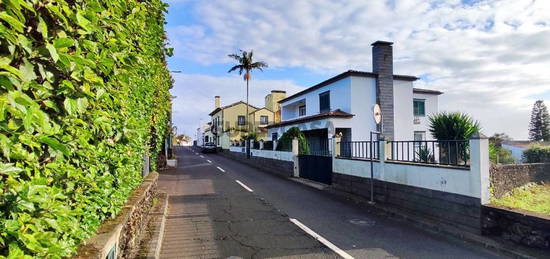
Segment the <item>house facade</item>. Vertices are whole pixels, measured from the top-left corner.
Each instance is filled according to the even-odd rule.
[[[265,107],[259,108],[248,104],[248,116],[246,116],[247,108],[247,104],[242,100],[226,106],[221,106],[221,98],[218,96],[215,97],[215,109],[209,114],[211,117],[211,126],[210,130],[213,136],[213,143],[224,149],[228,149],[232,142],[240,141],[242,137],[248,134],[248,123],[250,123],[253,132],[257,134],[258,140],[267,140],[268,138],[266,127],[279,121],[280,113],[280,106],[278,102],[286,96],[286,92],[277,90],[274,90],[265,97]]]
[[[413,88],[413,84],[418,78],[414,76],[393,74],[392,43],[378,41],[373,44],[373,72],[367,72],[350,70],[281,100],[281,122],[267,126],[269,135],[273,139],[277,139],[291,127],[298,127],[304,132],[310,143],[316,139],[323,141],[337,134],[342,136],[343,141],[364,141],[369,139],[371,131],[381,130],[383,136],[396,140],[431,139],[428,129],[428,123],[427,116],[438,111],[437,98],[442,92],[430,90]],[[373,106],[378,103],[381,107],[382,121],[380,129],[375,122],[373,115]]]

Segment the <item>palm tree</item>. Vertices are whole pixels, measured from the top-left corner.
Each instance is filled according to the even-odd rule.
[[[238,69],[240,75],[244,74],[243,78],[246,82],[246,120],[249,135],[251,132],[249,120],[249,110],[248,112],[249,106],[249,81],[251,77],[251,70],[257,69],[261,71],[268,66],[265,62],[260,61],[254,62],[253,59],[253,49],[249,52],[240,50],[240,54],[233,54],[227,55],[237,61],[237,65],[235,65],[227,72],[230,73]]]

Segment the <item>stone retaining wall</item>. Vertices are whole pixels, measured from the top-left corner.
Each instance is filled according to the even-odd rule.
[[[480,199],[462,195],[405,185],[382,181],[374,179],[374,195],[375,201],[397,208],[404,214],[419,216],[437,223],[453,226],[464,231],[476,234],[480,234],[481,217]],[[340,191],[349,193],[370,199],[371,187],[370,178],[361,177],[336,173],[333,173],[332,182],[332,187]]]
[[[550,182],[550,164],[536,163],[531,164],[523,164],[501,165],[492,165],[490,171],[490,175],[493,197],[499,198],[513,189],[531,182],[541,183],[542,182]]]
[[[496,206],[490,205],[482,207],[483,222],[482,226],[484,235],[495,236],[499,236],[507,240],[527,246],[541,249],[550,252],[550,216],[532,212],[515,210],[500,208]]]
[[[119,214],[115,218],[104,221],[97,231],[95,235],[86,240],[79,248],[77,254],[73,258],[84,259],[104,259],[115,245],[116,249],[117,258],[128,258],[139,246],[138,238],[146,223],[146,217],[152,206],[153,202],[153,198],[157,190],[158,173],[155,172],[148,175],[140,186],[134,190]]]
[[[255,168],[284,177],[289,177],[293,175],[294,162],[290,161],[286,161],[260,157],[251,156],[249,160],[246,157],[246,153],[234,152],[228,150],[224,150],[218,154],[232,159],[248,165]]]

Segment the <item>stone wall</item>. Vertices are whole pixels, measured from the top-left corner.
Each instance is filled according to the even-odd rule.
[[[531,182],[541,183],[542,182],[550,182],[550,164],[536,163],[531,164],[523,164],[501,165],[492,165],[490,171],[490,175],[493,197],[499,198],[513,189]]]
[[[246,157],[246,153],[234,152],[228,150],[224,150],[218,154],[232,159],[248,165],[255,168],[271,173],[285,177],[290,177],[293,173],[294,163],[291,161],[285,161],[267,158],[251,156],[249,160]]]
[[[79,248],[77,254],[72,258],[85,259],[104,259],[115,245],[116,249],[117,258],[130,258],[130,256],[139,246],[138,238],[146,223],[146,217],[150,210],[153,203],[153,198],[157,190],[158,173],[154,172],[149,174],[138,188],[134,190],[132,194],[121,211],[115,218],[104,221],[93,236],[84,242]]]
[[[482,225],[484,235],[494,236],[498,236],[510,241],[531,247],[542,249],[543,251],[550,252],[550,216],[526,211],[516,211],[508,209],[500,208],[496,206],[483,206],[482,209],[483,220]]]
[[[479,198],[475,198],[462,195],[393,183],[381,181],[375,179],[374,184],[374,197],[376,202],[398,208],[402,213],[421,217],[437,223],[453,226],[457,228],[471,233],[480,234],[480,229],[481,203]],[[349,193],[370,199],[371,187],[369,178],[333,173],[332,187],[340,191]]]

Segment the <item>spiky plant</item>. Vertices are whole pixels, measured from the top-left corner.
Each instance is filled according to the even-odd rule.
[[[476,133],[480,132],[481,128],[480,124],[469,116],[468,114],[457,112],[443,112],[432,115],[428,118],[429,122],[429,130],[434,138],[440,141],[459,140],[467,140],[473,136]],[[468,143],[448,142],[441,142],[439,150],[440,154],[440,160],[452,164],[456,164],[460,162],[460,160],[465,161],[469,160],[468,147]]]

